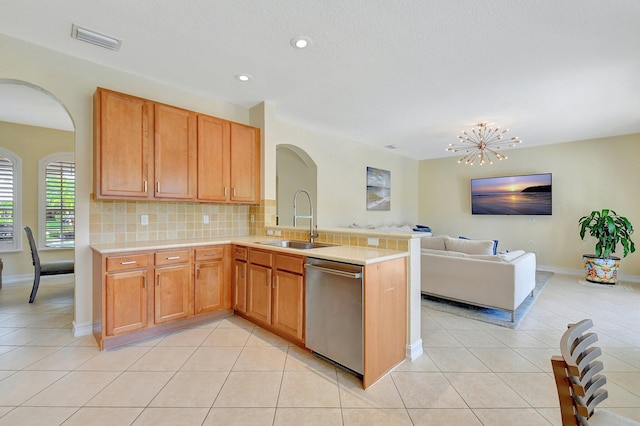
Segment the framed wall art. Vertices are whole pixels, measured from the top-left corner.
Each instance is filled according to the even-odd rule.
[[[367,166],[367,211],[389,211],[390,209],[391,194],[390,171]]]

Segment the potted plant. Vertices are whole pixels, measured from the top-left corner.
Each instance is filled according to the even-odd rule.
[[[635,246],[630,236],[633,232],[633,227],[626,217],[620,216],[613,210],[605,209],[599,211],[593,211],[589,216],[585,216],[579,219],[580,231],[580,236],[583,241],[587,230],[591,236],[596,238],[595,254],[583,254],[586,272],[586,280],[591,282],[613,284],[617,283],[617,273],[620,262],[620,258],[612,255],[616,250],[618,243],[623,246],[623,258],[635,251]]]

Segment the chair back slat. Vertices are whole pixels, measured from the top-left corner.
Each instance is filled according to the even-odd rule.
[[[570,374],[574,376],[580,376],[580,370],[577,364],[573,349],[575,346],[575,342],[582,336],[583,332],[594,326],[590,319],[585,319],[576,324],[571,325],[561,338],[560,347],[561,354],[565,361]]]
[[[39,256],[37,251],[37,247],[35,242],[31,228],[27,226],[24,227],[30,247],[33,265],[39,267],[40,261]]]
[[[602,388],[606,382],[606,376],[599,374],[603,369],[602,362],[596,359],[602,354],[600,348],[590,346],[599,340],[595,333],[585,333],[593,324],[590,318],[569,326],[561,338],[560,345],[561,356],[552,357],[552,364],[559,397],[563,425],[588,425],[588,419],[592,416],[596,406],[608,397],[608,392]]]

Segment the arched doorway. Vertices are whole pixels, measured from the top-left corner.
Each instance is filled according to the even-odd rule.
[[[21,207],[13,219],[13,236],[19,245],[15,251],[4,251],[0,253],[4,266],[3,274],[6,285],[25,286],[18,290],[12,289],[15,297],[8,297],[8,291],[0,294],[2,306],[27,304],[33,277],[33,268],[29,246],[22,228],[27,225],[31,227],[36,235],[43,236],[46,229],[51,229],[50,206],[41,200],[52,197],[46,187],[38,188],[45,175],[40,169],[47,170],[41,160],[57,155],[66,155],[66,159],[75,152],[75,125],[66,107],[51,93],[41,87],[25,81],[0,78],[0,146],[13,153],[21,159],[19,188],[16,188],[18,201]],[[39,239],[40,256],[44,261],[63,260],[73,260],[75,256],[74,247],[56,248],[49,237],[43,237]],[[74,282],[67,289],[71,303],[71,320],[73,320]],[[47,286],[47,280],[57,281],[58,277],[44,277],[37,297]],[[73,281],[73,275],[65,277],[67,281]]]

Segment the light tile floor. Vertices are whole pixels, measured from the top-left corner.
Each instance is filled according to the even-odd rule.
[[[73,284],[44,280],[35,304],[27,304],[30,282],[5,285],[0,292],[0,425],[406,425],[560,425],[559,412],[550,362],[566,324],[591,317],[600,338],[610,398],[602,405],[640,421],[640,287],[620,285],[613,287],[579,284],[579,277],[555,274],[517,331],[422,308],[422,327],[425,355],[412,362],[406,362],[364,392],[353,376],[236,316],[100,353],[92,336],[73,337],[69,328],[73,317]]]

